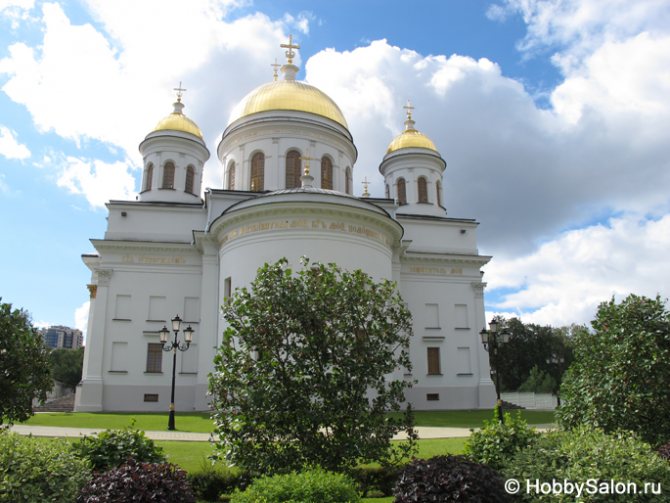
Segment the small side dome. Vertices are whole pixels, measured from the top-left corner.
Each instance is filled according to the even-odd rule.
[[[439,153],[433,141],[428,137],[414,128],[415,122],[412,118],[412,113],[413,107],[409,101],[405,107],[407,115],[405,123],[405,130],[394,138],[389,145],[386,153],[389,154],[401,149],[408,148],[422,148],[431,150],[439,154]]]
[[[204,141],[202,132],[195,122],[194,122],[183,114],[184,105],[181,101],[181,95],[178,95],[177,100],[173,105],[174,109],[172,113],[158,122],[152,132],[169,130],[185,132],[193,135]]]
[[[387,154],[405,148],[423,148],[432,150],[437,152],[437,149],[432,140],[422,133],[415,129],[407,129],[393,139],[387,149]]]

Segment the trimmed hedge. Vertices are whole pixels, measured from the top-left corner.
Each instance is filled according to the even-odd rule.
[[[166,461],[162,449],[155,444],[153,440],[148,438],[143,431],[130,427],[123,429],[106,430],[94,436],[82,438],[79,442],[72,445],[72,450],[81,457],[89,460],[94,470],[101,471],[117,467],[131,459],[141,462],[161,463]]]
[[[61,440],[45,441],[30,437],[24,437],[4,430],[0,435],[0,503],[25,503],[44,502],[65,503],[74,502],[80,490],[90,479],[90,464],[73,453],[66,442]]]
[[[345,475],[325,471],[321,469],[313,469],[305,471],[258,478],[243,492],[238,491],[233,494],[230,500],[231,503],[355,503],[361,501],[353,481]]]

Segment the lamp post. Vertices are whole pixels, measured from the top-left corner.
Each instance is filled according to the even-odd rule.
[[[564,357],[558,354],[554,353],[551,357],[546,360],[547,364],[555,366],[556,370],[556,391],[557,405],[559,408],[561,404],[560,397],[560,386],[563,374],[565,370],[564,365],[565,361]]]
[[[498,352],[500,345],[507,343],[509,340],[509,334],[505,332],[499,334],[498,327],[498,322],[494,319],[489,324],[489,330],[483,329],[480,333],[481,338],[484,348],[489,354],[489,362],[496,376],[496,386],[497,404],[499,417],[499,421],[503,423],[503,407],[501,398],[500,375],[498,362],[499,356]]]
[[[167,352],[172,351],[173,353],[172,379],[171,384],[171,397],[169,409],[169,413],[168,430],[175,430],[175,408],[174,404],[175,390],[175,380],[176,360],[177,350],[184,352],[188,350],[192,341],[194,330],[189,326],[183,330],[185,343],[179,342],[178,335],[181,329],[182,319],[177,315],[171,321],[174,337],[174,341],[169,341],[170,332],[165,325],[160,331],[160,340],[163,345],[163,350]]]

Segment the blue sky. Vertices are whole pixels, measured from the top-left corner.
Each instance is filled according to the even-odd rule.
[[[300,76],[330,95],[343,109],[360,154],[354,173],[355,187],[367,176],[373,196],[383,194],[377,167],[388,143],[402,129],[404,102],[412,98],[418,128],[434,140],[447,162],[444,198],[449,215],[480,220],[480,252],[495,256],[485,271],[487,312],[519,316],[528,321],[558,325],[590,321],[598,302],[630,292],[667,296],[670,290],[670,265],[666,256],[670,238],[670,159],[667,132],[670,128],[670,3],[659,0],[464,0],[403,2],[391,0],[287,1],[179,0],[44,2],[36,0],[0,0],[0,236],[0,297],[31,312],[34,323],[84,326],[89,275],[79,256],[93,251],[88,239],[104,236],[107,199],[134,199],[141,176],[137,146],[158,120],[169,113],[178,81],[187,88],[185,113],[199,124],[213,153],[234,105],[253,88],[271,79],[270,63],[283,55],[278,46],[291,32],[300,44]],[[206,167],[205,186],[220,187],[222,172],[214,154]]]

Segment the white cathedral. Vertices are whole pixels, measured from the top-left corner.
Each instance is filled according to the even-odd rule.
[[[195,332],[189,350],[177,354],[175,406],[179,412],[208,410],[208,378],[225,326],[219,307],[235,288],[250,284],[261,265],[285,257],[297,268],[303,255],[322,263],[333,262],[346,269],[361,269],[376,279],[394,279],[414,318],[410,350],[412,374],[398,368],[396,377],[416,381],[405,397],[417,410],[490,408],[496,399],[487,356],[478,333],[485,326],[481,267],[491,258],[477,253],[475,220],[447,217],[442,186],[446,164],[432,141],[416,129],[409,105],[404,130],[390,142],[378,168],[384,180],[386,197],[354,196],[352,180],[357,151],[345,119],[337,104],[319,89],[295,79],[298,69],[293,63],[295,45],[288,41],[282,80],[277,77],[249,93],[238,106],[218,145],[217,155],[224,168],[223,187],[202,190],[203,168],[210,155],[198,125],[184,115],[180,91],[172,113],[160,121],[139,145],[145,167],[141,190],[136,201],[109,201],[108,226],[103,239],[91,239],[97,253],[82,258],[91,271],[90,306],[82,383],[77,388],[75,409],[79,411],[165,411],[170,403],[172,354],[165,352],[158,333],[177,313]]]

